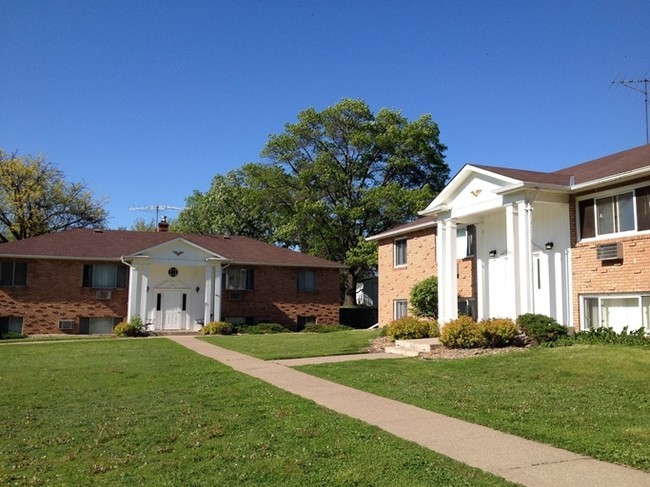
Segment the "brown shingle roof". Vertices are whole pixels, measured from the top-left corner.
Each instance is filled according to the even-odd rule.
[[[126,255],[136,254],[149,248],[169,241],[181,238],[237,263],[291,266],[344,268],[341,264],[240,236],[215,236],[161,232],[143,232],[111,230],[72,229],[17,241],[0,244],[0,256],[43,257],[88,260],[117,260]]]
[[[497,167],[472,164],[472,166],[486,170],[507,177],[528,183],[534,184],[561,185],[568,186],[570,181],[570,175],[534,171],[510,168]]]
[[[597,159],[555,171],[554,174],[568,176],[574,176],[575,184],[580,184],[590,182],[628,172],[646,167],[650,167],[650,145],[647,144],[642,146],[617,153]]]
[[[423,227],[425,228],[435,226],[436,218],[432,216],[425,216],[408,223],[397,226],[368,238],[368,240],[377,240],[383,238],[405,234]]]

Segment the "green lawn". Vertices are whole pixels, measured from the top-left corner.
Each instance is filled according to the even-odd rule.
[[[213,336],[205,337],[206,341],[225,348],[267,360],[351,354],[363,353],[373,339],[379,336],[379,330],[352,330],[329,333],[286,333],[262,335]]]
[[[504,486],[512,484],[440,456],[364,423],[344,417],[210,360],[165,339],[129,339],[80,342],[0,345],[0,485],[111,486],[324,486]]]
[[[650,471],[650,350],[646,348],[615,346],[575,346],[563,348],[541,348],[520,353],[478,357],[459,360],[422,360],[416,359],[363,361],[299,367],[303,371],[360,389],[415,405],[423,408],[488,426],[607,461],[619,463]]]

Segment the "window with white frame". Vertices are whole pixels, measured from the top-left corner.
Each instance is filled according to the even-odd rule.
[[[401,266],[407,266],[407,241],[406,237],[401,239],[394,240],[394,264],[396,267]]]
[[[403,299],[397,299],[393,301],[394,312],[393,313],[393,319],[396,320],[403,317],[407,316],[408,313],[407,300]]]
[[[578,201],[578,221],[581,239],[589,238],[626,232],[650,230],[650,186],[645,186],[613,194],[605,194],[600,197],[589,198]]]
[[[650,293],[647,294],[627,295],[613,295],[585,296],[582,300],[583,317],[582,322],[582,329],[587,330],[602,327],[611,328],[619,334],[626,326],[629,332],[644,327],[647,331],[650,326]]]
[[[9,333],[15,333],[22,334],[23,325],[23,321],[22,317],[0,317],[0,334]]]
[[[476,229],[475,225],[465,225],[457,228],[457,258],[462,259],[468,257],[474,256],[476,252]]]

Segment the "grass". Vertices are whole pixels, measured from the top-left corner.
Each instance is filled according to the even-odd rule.
[[[218,346],[266,360],[338,355],[363,353],[364,348],[368,347],[371,341],[379,336],[379,330],[351,330],[328,333],[289,333],[262,335],[213,336],[205,337],[205,340]]]
[[[647,348],[615,346],[611,345],[537,349],[522,353],[485,356],[459,360],[420,360],[416,359],[363,361],[299,367],[303,371],[347,385],[434,411],[556,446],[606,461],[627,465],[650,472],[650,352]]]
[[[10,344],[0,347],[0,485],[109,486],[139,485],[148,486],[323,486],[469,486],[502,487],[514,484],[453,461],[363,423],[332,412],[192,352],[168,340],[125,339],[24,345]]]

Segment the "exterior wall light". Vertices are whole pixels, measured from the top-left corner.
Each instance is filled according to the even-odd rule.
[[[199,286],[196,286],[195,290],[197,294],[198,294],[200,290]]]
[[[552,250],[554,246],[554,243],[552,241],[548,241],[547,243],[546,241],[545,248],[547,250]]]
[[[497,250],[494,249],[489,251],[489,257],[496,257],[497,255]]]

